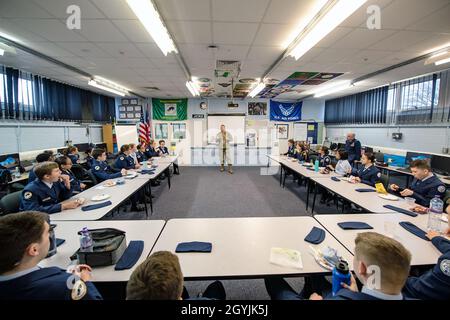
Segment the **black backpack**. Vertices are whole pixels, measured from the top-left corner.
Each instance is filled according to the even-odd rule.
[[[0,166],[0,186],[2,185],[6,185],[10,182],[12,181],[12,176],[10,171],[6,168],[2,166]]]

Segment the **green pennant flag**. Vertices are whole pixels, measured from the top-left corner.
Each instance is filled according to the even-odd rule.
[[[182,120],[187,120],[187,109],[188,99],[158,99],[152,98],[153,113],[153,120],[173,121]]]

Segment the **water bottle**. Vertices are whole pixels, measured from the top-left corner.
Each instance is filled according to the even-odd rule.
[[[20,171],[18,167],[16,167],[15,170],[15,176],[16,178],[20,178],[21,176],[21,175]]]
[[[314,168],[315,172],[318,172],[319,170],[319,160],[316,159],[314,163]]]
[[[87,227],[84,227],[81,232],[80,241],[80,251],[85,252],[92,252],[93,250],[93,241],[89,231]]]
[[[342,289],[341,283],[346,283],[344,284],[350,285],[351,283],[351,275],[349,269],[348,263],[346,261],[342,260],[337,264],[336,264],[333,270],[332,275],[332,295],[335,296],[340,289]]]
[[[55,231],[54,232],[55,225],[50,225],[49,234],[49,249],[46,258],[50,257],[56,254],[57,252],[56,240]]]
[[[443,205],[444,207],[443,201],[438,197],[440,196],[435,196],[430,202],[430,207],[428,219],[428,230],[432,231],[436,231],[441,232],[440,227],[441,221],[440,221],[443,211]]]

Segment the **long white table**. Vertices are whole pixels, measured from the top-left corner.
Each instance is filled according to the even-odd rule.
[[[399,225],[399,222],[408,221],[413,223],[420,228],[426,231],[426,227],[427,215],[412,217],[398,213],[394,214],[354,214],[332,215],[315,215],[314,218],[343,245],[354,255],[355,239],[358,234],[364,232],[375,232],[389,236],[392,236],[401,243],[411,252],[412,256],[411,265],[415,266],[426,265],[432,265],[436,263],[441,254],[433,245],[430,241],[426,241],[412,234]],[[337,223],[350,221],[364,222],[375,228],[371,230],[344,230],[337,225]],[[394,227],[391,231],[392,225]]]
[[[385,205],[391,205],[405,209],[410,209],[410,206],[401,198],[397,201],[387,200],[379,197],[377,192],[357,192],[356,189],[371,189],[375,190],[376,189],[366,184],[358,183],[354,184],[343,180],[339,182],[334,181],[329,177],[314,177],[310,179],[317,184],[337,194],[351,202],[365,209],[370,212],[377,213],[396,213],[398,212],[382,207]],[[313,201],[312,210],[313,212],[314,210],[315,201]]]
[[[82,211],[80,207],[74,209],[66,210],[56,213],[50,215],[51,221],[90,220],[98,220],[113,210],[128,198],[147,184],[151,180],[147,179],[140,179],[137,177],[133,179],[125,179],[125,184],[121,185],[117,185],[110,187],[104,187],[104,182],[99,184],[76,195],[71,199],[81,198],[85,198],[86,201],[83,206],[99,203],[91,200],[95,195],[107,194],[111,196],[105,200],[99,202],[111,201],[112,205],[89,211]],[[121,178],[113,179],[111,181],[116,181]]]
[[[409,185],[409,181],[413,178],[411,171],[403,170],[404,169],[400,167],[390,166],[386,167],[384,166],[376,165],[376,167],[380,169],[382,171],[387,171],[387,173],[388,177],[390,172],[394,172],[402,175],[406,175],[407,177],[407,185]],[[448,186],[449,184],[450,186],[450,179],[446,179],[446,177],[441,175],[435,174],[440,180],[440,181]]]
[[[182,270],[185,278],[190,280],[199,279],[254,278],[276,275],[283,276],[295,276],[311,274],[325,274],[330,272],[318,264],[311,253],[310,245],[317,248],[328,245],[338,250],[339,254],[351,265],[352,256],[334,237],[327,233],[324,241],[319,245],[312,245],[304,241],[305,236],[310,232],[313,226],[321,227],[312,217],[251,218],[180,219],[173,219],[168,221],[152,252],[164,250],[175,252],[177,244],[181,242],[203,241],[212,243],[212,253],[177,253],[180,260]],[[269,262],[271,247],[278,247],[294,249],[301,252],[303,264],[303,269],[298,269],[278,266]]]
[[[43,260],[38,264],[42,267],[49,267],[56,266],[64,269],[68,267],[71,263],[70,257],[79,249],[79,235],[76,233],[84,227],[88,227],[88,229],[109,228],[115,228],[126,232],[127,245],[132,240],[140,240],[144,241],[144,249],[138,261],[131,269],[114,271],[114,266],[97,267],[93,268],[93,276],[92,281],[97,282],[113,282],[128,281],[131,274],[135,268],[147,258],[153,246],[165,225],[165,221],[161,220],[140,220],[138,221],[66,221],[56,223],[55,233],[57,238],[65,239],[66,241],[57,248],[57,253],[51,257]]]

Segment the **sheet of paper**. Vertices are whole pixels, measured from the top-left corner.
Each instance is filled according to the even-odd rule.
[[[302,257],[300,252],[296,250],[285,248],[272,248],[270,254],[270,263],[278,265],[285,267],[290,267],[299,269],[303,269]]]

